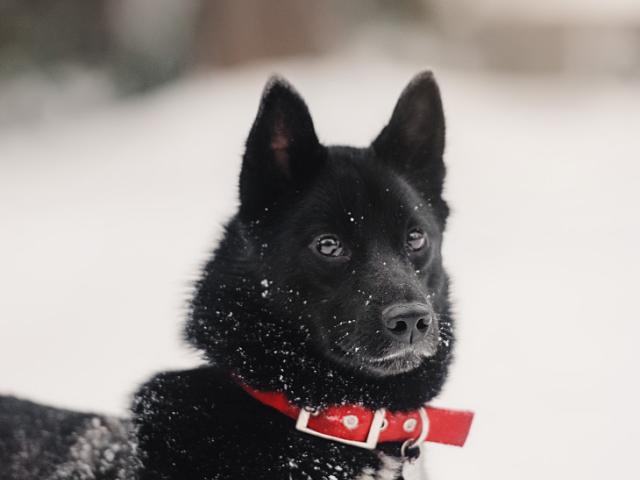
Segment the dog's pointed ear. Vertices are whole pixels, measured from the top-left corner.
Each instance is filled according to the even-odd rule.
[[[442,192],[445,173],[443,158],[445,142],[445,120],[439,88],[432,73],[428,71],[419,74],[405,87],[393,111],[391,119],[374,141],[372,147],[377,157],[400,173],[421,190],[428,198],[438,199]]]
[[[240,213],[247,218],[256,218],[282,196],[293,191],[299,191],[324,162],[325,148],[319,143],[309,111],[304,101],[291,85],[282,78],[274,76],[266,84],[257,116],[252,127],[247,141],[240,178]]]

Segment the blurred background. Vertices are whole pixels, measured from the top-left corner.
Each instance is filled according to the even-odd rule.
[[[395,0],[269,0],[58,0],[0,0],[0,391],[64,407],[124,414],[132,391],[154,371],[197,365],[200,358],[179,340],[191,283],[236,204],[236,186],[243,144],[255,114],[263,84],[273,72],[286,76],[307,99],[322,142],[367,145],[384,125],[402,88],[420,69],[433,68],[440,83],[448,119],[448,198],[454,210],[445,243],[445,260],[452,273],[459,325],[457,358],[447,387],[434,404],[476,410],[477,422],[464,450],[430,445],[425,458],[434,479],[639,478],[637,431],[640,427],[638,280],[640,229],[637,212],[640,201],[640,3],[635,0]]]

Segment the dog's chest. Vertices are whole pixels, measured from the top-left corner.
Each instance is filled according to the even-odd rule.
[[[412,462],[402,462],[398,457],[394,457],[380,453],[379,456],[381,462],[380,467],[376,470],[366,466],[362,471],[354,480],[395,480],[401,478],[405,480],[426,480],[426,476],[424,472],[423,466],[420,461]]]

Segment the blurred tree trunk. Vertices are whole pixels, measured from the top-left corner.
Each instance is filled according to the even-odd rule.
[[[268,0],[211,0],[202,2],[198,41],[198,63],[206,65],[230,65],[261,58],[270,57],[319,53],[325,49],[334,29],[331,13],[336,5],[332,1]]]
[[[28,60],[38,63],[51,64],[56,62],[77,60],[90,64],[99,63],[108,52],[109,46],[107,11],[107,0],[69,0],[61,1],[39,0],[0,0],[0,54],[3,60],[0,69],[9,69],[9,64],[18,68],[18,63],[24,63]]]

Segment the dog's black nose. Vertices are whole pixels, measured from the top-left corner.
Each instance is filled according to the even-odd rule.
[[[394,339],[403,343],[410,344],[416,343],[425,338],[430,327],[434,321],[434,311],[428,306],[421,303],[408,303],[406,304],[398,304],[390,306],[384,309],[382,313],[382,320],[386,330]]]

